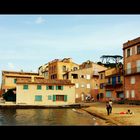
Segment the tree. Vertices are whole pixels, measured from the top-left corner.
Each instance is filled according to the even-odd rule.
[[[14,93],[15,89],[9,89],[7,92],[2,95],[5,100],[8,101],[16,101],[16,94]]]

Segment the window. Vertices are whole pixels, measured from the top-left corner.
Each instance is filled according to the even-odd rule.
[[[42,88],[42,86],[41,85],[37,85],[37,90],[41,90]]]
[[[129,98],[129,91],[127,89],[126,94],[126,98]]]
[[[77,67],[73,67],[73,69],[74,71],[78,69]]]
[[[86,79],[90,79],[90,75],[87,74],[86,77]]]
[[[140,54],[140,45],[138,46],[137,47],[137,54]]]
[[[90,88],[90,84],[87,84],[87,88]]]
[[[79,84],[77,82],[75,85],[76,88],[79,88]]]
[[[35,101],[42,101],[42,95],[36,95],[35,97]]]
[[[133,90],[131,90],[131,97],[134,98],[135,98],[135,91]]]
[[[17,81],[17,79],[14,79],[14,83],[18,82]]]
[[[73,79],[78,79],[78,74],[72,74]]]
[[[67,95],[53,95],[53,101],[67,101]]]
[[[63,66],[62,68],[64,73],[66,70],[66,66]]]
[[[46,86],[46,90],[54,90],[54,86]]]
[[[84,84],[80,84],[82,85],[80,86],[84,88],[86,86]]]
[[[78,96],[80,95],[76,94],[76,98],[80,97]]]
[[[104,84],[102,82],[100,85],[100,89],[103,89],[104,88]]]
[[[23,89],[26,90],[28,89],[28,85],[23,85]]]
[[[82,75],[81,74],[81,78],[84,78],[86,76]]]
[[[100,74],[100,79],[103,79],[103,74]]]
[[[127,49],[127,57],[131,56],[130,55],[130,49]]]
[[[106,97],[111,97],[111,91],[106,91]]]
[[[48,95],[48,100],[52,100],[52,96],[50,95]]]
[[[63,90],[63,86],[56,86],[56,90]]]
[[[108,83],[111,83],[111,78],[109,76],[108,81]]]
[[[121,81],[121,79],[119,75],[118,77],[118,83],[122,82]]]
[[[135,84],[135,77],[131,77],[131,84]]]
[[[127,74],[131,74],[131,63],[127,63]]]
[[[137,60],[137,72],[140,72],[140,60]]]

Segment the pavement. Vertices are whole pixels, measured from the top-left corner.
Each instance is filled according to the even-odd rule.
[[[81,109],[91,114],[92,115],[97,117],[105,121],[106,121],[107,124],[113,126],[111,125],[116,126],[136,126],[140,125],[140,105],[136,105],[120,104],[113,104],[112,112],[109,116],[108,114],[107,116],[106,105],[105,103],[96,102],[92,103],[80,103],[88,106],[90,107],[85,107]],[[127,112],[128,108],[132,113],[133,114],[127,114],[121,112]],[[100,125],[105,125],[104,123]]]

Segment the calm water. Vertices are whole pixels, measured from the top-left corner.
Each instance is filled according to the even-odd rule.
[[[22,125],[26,126],[29,125],[66,125],[95,125],[96,122],[95,121],[91,115],[85,112],[79,113],[78,112],[73,110],[74,109],[0,109],[0,125],[11,125],[9,126]]]

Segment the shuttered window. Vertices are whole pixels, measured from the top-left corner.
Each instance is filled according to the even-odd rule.
[[[106,97],[111,97],[111,91],[106,91]]]
[[[35,97],[35,101],[42,101],[42,95],[36,95]]]
[[[41,90],[42,88],[42,86],[41,85],[37,85],[37,90]]]
[[[46,90],[54,90],[54,86],[46,86]]]
[[[56,90],[63,90],[63,86],[56,86]]]
[[[28,89],[28,85],[23,85],[23,89],[26,90]]]

